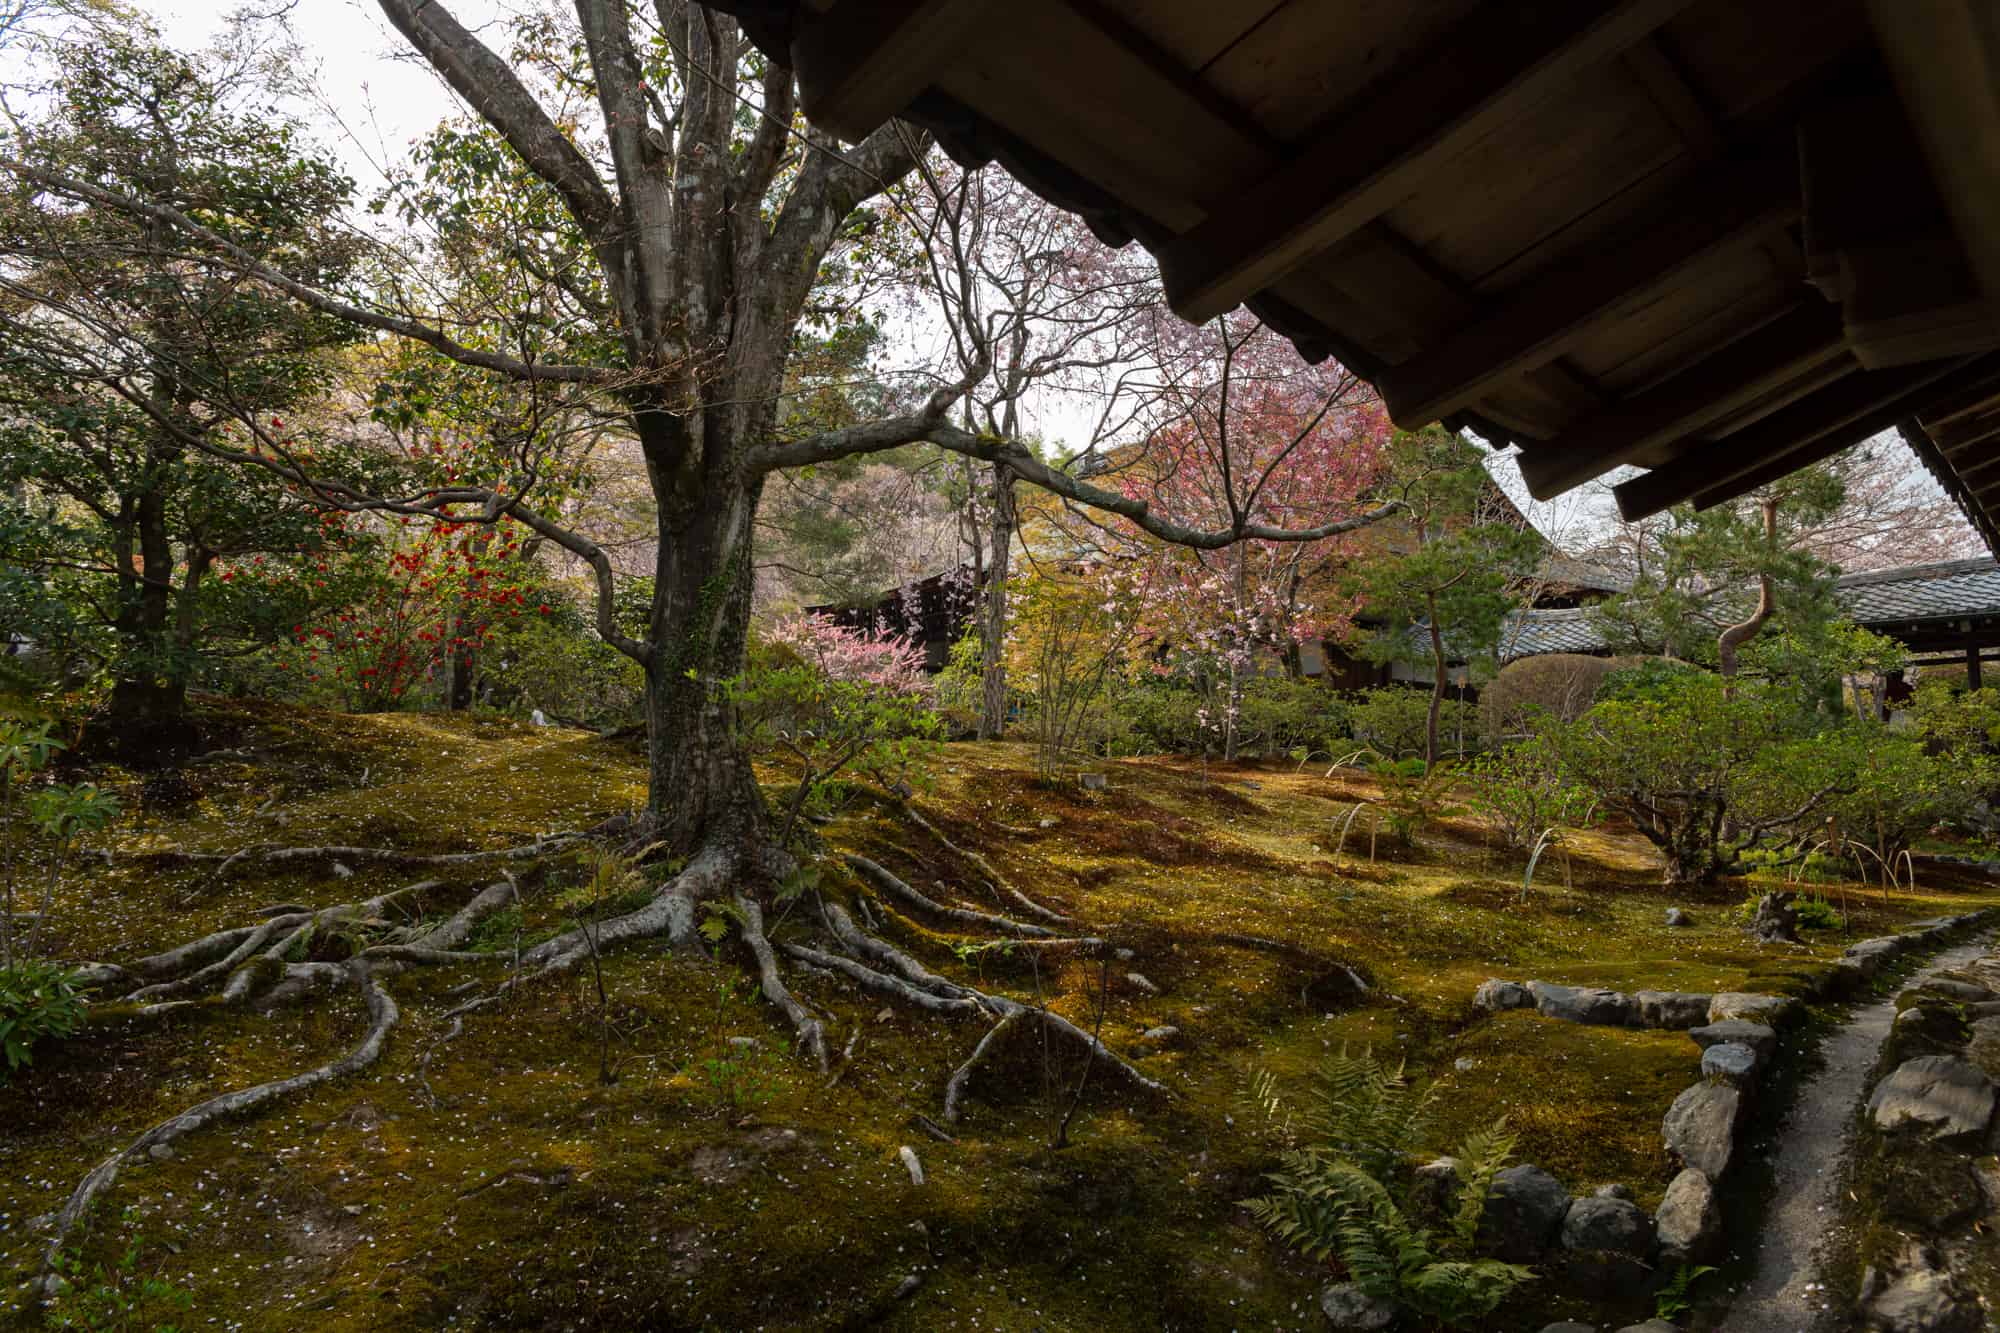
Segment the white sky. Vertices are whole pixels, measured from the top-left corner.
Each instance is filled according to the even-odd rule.
[[[382,182],[384,165],[402,158],[414,138],[464,108],[434,74],[411,55],[405,42],[388,24],[374,0],[295,0],[290,12],[292,26],[306,49],[329,145],[342,153],[365,198]],[[1584,546],[1609,523],[1603,487],[1585,487],[1547,504],[1529,499],[1511,462],[1496,461],[1491,471],[1538,527],[1566,548]],[[239,7],[236,0],[141,0],[156,16],[169,43],[187,48],[206,45],[219,30],[225,15]],[[497,24],[508,8],[503,0],[449,0],[453,15],[475,32]],[[1053,444],[1060,444],[1067,425],[1082,430],[1088,423],[1065,421],[1076,410],[1051,402],[1030,416]],[[1936,485],[1917,467],[1917,485],[1929,493]],[[1908,457],[1896,442],[1897,457]]]

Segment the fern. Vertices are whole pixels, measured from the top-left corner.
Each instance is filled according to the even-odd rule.
[[[1514,1141],[1503,1121],[1469,1136],[1457,1153],[1463,1178],[1459,1200],[1441,1235],[1415,1222],[1405,1205],[1409,1167],[1432,1118],[1433,1090],[1415,1091],[1401,1066],[1389,1067],[1366,1052],[1355,1058],[1344,1049],[1317,1072],[1311,1108],[1300,1117],[1300,1129],[1311,1141],[1284,1153],[1270,1179],[1272,1192],[1244,1203],[1253,1218],[1284,1243],[1317,1260],[1337,1258],[1355,1283],[1375,1297],[1399,1303],[1452,1327],[1489,1315],[1514,1289],[1534,1276],[1528,1268],[1473,1256],[1473,1244],[1492,1181],[1513,1151]],[[1291,1126],[1274,1078],[1265,1070],[1252,1078],[1245,1099],[1266,1122]]]

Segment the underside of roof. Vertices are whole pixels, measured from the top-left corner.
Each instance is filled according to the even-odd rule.
[[[1529,490],[1544,499],[1629,463],[1650,470],[1617,488],[1621,508],[1635,518],[1683,500],[1716,505],[1887,429],[1902,427],[1993,544],[2000,510],[2000,9],[1987,0],[1453,0],[1332,4],[1299,0],[710,0],[742,17],[754,42],[798,71],[805,111],[816,123],[853,139],[896,115],[926,126],[964,164],[998,163],[1118,245],[1135,239],[1157,254],[1174,309],[1202,321],[1244,303],[1313,358],[1332,355],[1374,383],[1403,427],[1440,420],[1519,449]]]

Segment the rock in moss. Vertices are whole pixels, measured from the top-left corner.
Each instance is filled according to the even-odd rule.
[[[1991,1077],[2000,1077],[2000,1016],[1979,1017],[1970,1024],[1966,1049],[1966,1056]]]
[[[1321,1293],[1320,1303],[1332,1329],[1374,1332],[1387,1329],[1394,1323],[1397,1311],[1393,1304],[1368,1293],[1356,1283],[1344,1282],[1327,1286]]]
[[[1497,1173],[1490,1189],[1477,1235],[1480,1251],[1509,1262],[1534,1263],[1554,1244],[1571,1200],[1563,1185],[1547,1172],[1531,1164],[1520,1164]]]
[[[1887,1133],[1914,1133],[1935,1142],[1971,1141],[1984,1133],[1994,1114],[1996,1093],[1993,1081],[1978,1067],[1962,1059],[1948,1056],[1923,1056],[1905,1061],[1877,1087],[1868,1104],[1874,1126]]]
[[[1473,1004],[1475,1008],[1490,1013],[1535,1006],[1535,999],[1528,989],[1518,983],[1497,978],[1491,978],[1481,984],[1474,993]]]
[[[1747,1090],[1754,1085],[1761,1062],[1754,1048],[1746,1044],[1727,1042],[1711,1045],[1703,1051],[1701,1073],[1705,1080]]]
[[[1722,1239],[1722,1216],[1710,1178],[1698,1169],[1689,1168],[1680,1172],[1669,1185],[1655,1219],[1655,1230],[1664,1266],[1672,1268],[1706,1261],[1714,1256]]]
[[[1703,1049],[1717,1044],[1732,1043],[1751,1046],[1763,1058],[1768,1059],[1775,1053],[1777,1034],[1771,1027],[1741,1019],[1733,1019],[1689,1029],[1689,1036]]]
[[[1616,1026],[1633,1026],[1639,1009],[1632,996],[1604,988],[1571,987],[1531,980],[1526,987],[1534,997],[1537,1010],[1547,1016],[1585,1024]]]
[[[1712,996],[1705,993],[1676,992],[1641,990],[1632,996],[1637,1009],[1637,1026],[1652,1029],[1688,1029],[1705,1023]]]
[[[1685,1166],[1704,1172],[1711,1180],[1719,1179],[1727,1172],[1733,1152],[1736,1121],[1740,1111],[1740,1094],[1736,1088],[1703,1082],[1689,1087],[1678,1096],[1663,1119],[1663,1138],[1670,1153]]]
[[[1416,1168],[1411,1188],[1413,1204],[1420,1214],[1434,1220],[1442,1220],[1455,1208],[1460,1186],[1459,1163],[1455,1157],[1445,1156]]]
[[[1615,1333],[1680,1333],[1679,1326],[1667,1320],[1656,1318],[1641,1323],[1624,1326]]]
[[[1695,924],[1693,917],[1686,910],[1676,907],[1670,907],[1665,910],[1664,923],[1668,928],[1692,928]]]
[[[1538,1333],[1598,1333],[1597,1326],[1570,1321],[1561,1321],[1544,1326]]]
[[[1978,1333],[1985,1322],[1977,1304],[1963,1296],[1948,1274],[1919,1268],[1871,1296],[1862,1306],[1869,1327],[1882,1333]]]
[[[1708,1015],[1711,1024],[1733,1019],[1741,1019],[1775,1028],[1782,1027],[1804,1015],[1802,1007],[1796,999],[1784,996],[1741,992],[1722,992],[1713,996]]]
[[[1594,1196],[1575,1200],[1564,1216],[1560,1232],[1561,1243],[1566,1250],[1586,1252],[1599,1251],[1641,1256],[1649,1251],[1653,1237],[1653,1225],[1644,1212],[1628,1200],[1610,1196]]]
[[[1648,1273],[1643,1262],[1652,1249],[1654,1229],[1652,1220],[1631,1201],[1609,1197],[1593,1197],[1574,1200],[1564,1218],[1559,1237],[1565,1254],[1566,1281],[1582,1289],[1597,1292],[1621,1290],[1644,1280]]]

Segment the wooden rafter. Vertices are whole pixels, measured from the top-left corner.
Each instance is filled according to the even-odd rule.
[[[1701,430],[1757,400],[1775,386],[1791,380],[1842,353],[1841,319],[1836,309],[1814,299],[1652,387],[1608,405],[1572,425],[1552,442],[1523,452],[1518,463],[1531,495],[1546,500],[1644,455],[1648,450]]]
[[[939,63],[958,49],[974,25],[997,7],[993,0],[845,0],[824,12],[808,6],[800,10],[800,24],[792,39],[792,60],[798,79],[801,108],[814,125],[855,143],[899,113],[933,82]]]
[[[1902,97],[1952,223],[1983,293],[2000,302],[2000,17],[1990,0],[1866,0],[1868,16],[1889,69]]]
[[[1233,308],[1309,257],[1382,215],[1460,153],[1590,67],[1621,53],[1682,10],[1690,0],[1566,0],[1529,9],[1505,4],[1484,6],[1454,34],[1451,44],[1392,72],[1328,131],[1161,250],[1161,269],[1172,308],[1191,321],[1203,323]]]
[[[1789,459],[1833,435],[1859,433],[1849,443],[1887,429],[1911,412],[1912,397],[1958,369],[1961,362],[1945,362],[1881,371],[1856,371],[1802,402],[1721,439],[1692,441],[1673,461],[1613,488],[1621,514],[1629,521],[1651,516],[1695,495],[1717,491],[1780,460]],[[1775,475],[1781,475],[1804,464],[1792,462]]]
[[[1797,218],[1800,206],[1791,154],[1773,154],[1742,161],[1689,182],[1683,194],[1692,201],[1686,208],[1597,245],[1531,280],[1495,308],[1414,359],[1387,370],[1377,383],[1396,422],[1412,429],[1468,405],[1507,377],[1553,360],[1586,333],[1592,325],[1628,303],[1636,303],[1672,285],[1692,267],[1725,249],[1748,242]]]

